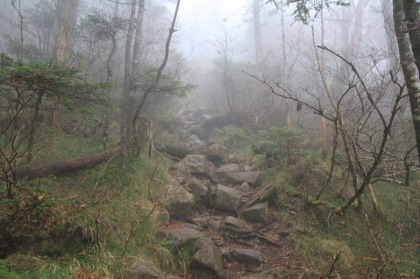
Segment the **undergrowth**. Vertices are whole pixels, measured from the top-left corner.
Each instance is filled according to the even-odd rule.
[[[160,187],[168,181],[167,170],[168,163],[164,157],[155,157],[150,159],[146,156],[138,158],[131,158],[126,173],[121,175],[119,162],[120,158],[117,156],[99,167],[59,177],[52,176],[21,184],[14,191],[13,197],[0,199],[1,217],[0,221],[3,257],[0,263],[0,278],[123,278],[125,272],[129,267],[129,256],[143,257],[164,267],[172,268],[176,265],[158,263],[164,253],[168,259],[173,256],[165,251],[165,245],[155,238],[154,203],[160,194]],[[97,143],[83,138],[64,137],[49,148],[49,161],[60,159],[77,157],[96,152],[99,148]],[[38,154],[37,159],[41,158],[42,154]],[[66,149],[67,145],[75,147]]]

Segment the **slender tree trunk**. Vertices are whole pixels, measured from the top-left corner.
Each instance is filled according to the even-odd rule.
[[[145,0],[139,0],[139,4],[136,22],[135,28],[136,32],[134,43],[133,52],[132,70],[133,74],[139,74],[141,69],[140,61],[141,59],[141,45],[142,33],[142,29],[144,18],[144,12]]]
[[[134,28],[136,6],[137,0],[132,0],[132,4],[128,28],[127,33],[127,37],[125,49],[125,57],[124,80],[124,89],[122,98],[121,117],[121,123],[120,127],[121,139],[120,143],[121,145],[121,169],[125,173],[127,160],[130,137],[130,127],[129,122],[130,118],[129,109],[129,100],[131,88],[131,53],[132,43]]]
[[[419,70],[420,68],[420,24],[419,3],[415,0],[403,0],[405,15],[405,20],[409,22],[407,22],[407,26],[409,33],[410,40],[417,67]]]
[[[415,58],[410,40],[409,33],[406,32],[405,23],[406,19],[404,9],[404,4],[403,0],[393,0],[394,24],[400,56],[400,61],[405,79],[411,108],[411,112],[415,131],[417,146],[417,150],[420,159],[420,86],[419,71],[417,67]]]
[[[27,162],[31,161],[33,157],[33,146],[35,135],[35,131],[39,116],[40,107],[42,102],[43,94],[42,92],[41,94],[39,94],[37,99],[35,103],[34,113],[32,117],[29,129],[30,129],[29,135],[28,138],[28,148],[27,152],[28,152]]]
[[[327,139],[326,122],[325,118],[321,116],[321,137],[323,149],[325,151],[327,147]],[[321,17],[321,45],[325,45],[325,34],[324,15],[324,10],[323,6],[324,2],[322,0]],[[321,100],[322,108],[325,112],[326,102],[326,95],[324,90],[322,90],[322,95]],[[324,69],[325,65],[324,53],[322,51],[321,55],[321,59],[320,63]]]
[[[336,114],[338,120],[340,132],[345,150],[346,154],[347,162],[352,179],[352,184],[356,193],[358,190],[358,181],[357,177],[356,168],[351,155],[351,150],[345,129],[345,122],[341,111],[337,105],[327,84],[327,81],[325,76],[325,72],[320,60],[316,43],[315,40],[314,29],[312,26],[312,36],[314,49],[317,62],[321,78],[326,94],[332,105]],[[363,204],[360,196],[357,197],[359,207]]]
[[[285,28],[284,15],[284,8],[283,3],[282,3],[280,11],[281,13],[282,43],[283,66],[284,86],[287,92],[288,88],[288,72],[287,65],[286,44]],[[286,97],[285,101],[286,109],[286,125],[287,129],[291,129],[291,121],[289,103],[289,101]],[[288,93],[286,93],[286,96],[289,97]],[[287,149],[290,149],[289,145]]]
[[[398,49],[395,34],[394,28],[394,24],[392,10],[392,0],[384,0],[382,4],[382,12],[384,19],[385,34],[387,39],[388,56],[389,66],[391,70],[395,68],[398,63],[398,53],[397,55]]]
[[[254,34],[255,45],[256,57],[256,63],[259,68],[262,66],[263,49],[262,38],[261,24],[260,11],[260,0],[253,0],[253,14]]]
[[[55,23],[54,41],[53,46],[53,59],[57,61],[63,62],[69,59],[74,52],[74,48],[76,29],[77,16],[78,0],[58,0],[56,16]]]

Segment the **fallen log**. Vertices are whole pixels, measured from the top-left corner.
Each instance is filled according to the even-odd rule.
[[[259,202],[262,202],[267,200],[271,198],[273,193],[274,193],[274,181],[273,181],[263,188],[258,192],[252,196],[248,202],[244,205],[244,208],[247,208],[252,206]]]
[[[51,163],[41,166],[31,167],[33,166],[27,166],[23,168],[17,170],[17,178],[24,180],[31,180],[36,178],[45,177],[51,175],[59,176],[64,174],[81,170],[88,169],[92,168],[108,160],[115,155],[119,153],[119,151],[114,151],[112,152],[104,152],[93,155],[86,157],[65,160]]]

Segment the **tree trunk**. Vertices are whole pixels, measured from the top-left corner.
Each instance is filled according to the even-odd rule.
[[[59,176],[68,173],[86,169],[92,168],[108,160],[118,153],[120,151],[116,151],[112,152],[108,152],[96,154],[88,157],[79,158],[56,162],[41,166],[35,167],[30,167],[30,166],[17,170],[17,178],[20,179],[29,180],[37,178],[44,177],[51,175]]]
[[[409,31],[409,35],[412,49],[416,63],[418,69],[420,69],[420,33],[419,22],[420,18],[419,9],[419,5],[416,0],[403,0],[404,9],[405,13],[405,20],[408,21],[407,26]]]
[[[136,6],[137,0],[132,0],[132,4],[130,17],[129,24],[127,32],[127,39],[125,49],[125,58],[124,81],[124,90],[122,99],[121,116],[120,134],[121,138],[121,168],[122,172],[125,172],[128,152],[128,148],[130,137],[129,129],[130,129],[129,121],[131,117],[130,118],[129,111],[129,99],[131,88],[131,48],[133,36]]]
[[[405,16],[403,0],[393,0],[394,24],[399,50],[401,64],[409,97],[413,122],[416,136],[417,150],[420,159],[420,88],[419,71],[417,67],[410,40],[409,33],[406,32],[405,23],[406,18]]]
[[[75,36],[76,30],[77,16],[78,0],[59,0],[57,5],[57,9],[55,22],[54,26],[55,26],[53,49],[53,59],[57,61],[63,62],[69,59],[74,52]]]
[[[253,0],[253,15],[254,33],[255,45],[256,57],[256,61],[257,67],[261,68],[263,54],[263,50],[262,35],[261,28],[260,7],[260,0]]]
[[[142,34],[142,28],[144,17],[145,0],[139,0],[139,4],[136,22],[135,28],[136,32],[134,43],[133,52],[132,72],[136,74],[139,74],[141,69],[140,61],[141,57],[141,51],[140,47]]]

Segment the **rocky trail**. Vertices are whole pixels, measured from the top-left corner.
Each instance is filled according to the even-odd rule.
[[[166,150],[170,157],[175,159],[171,171],[171,181],[164,190],[159,202],[165,207],[159,209],[158,214],[162,227],[158,232],[158,237],[165,239],[178,251],[192,246],[191,261],[184,263],[189,273],[177,275],[183,278],[243,278],[289,278],[287,271],[291,269],[295,271],[303,268],[285,240],[290,235],[287,222],[275,210],[271,209],[268,200],[273,191],[272,185],[260,185],[263,173],[254,167],[237,160],[235,154],[227,154],[225,147],[217,143],[207,142],[212,128],[220,128],[224,125],[223,121],[213,119],[203,110],[192,110],[181,113],[179,128],[182,136],[178,140],[177,148],[170,147]],[[169,278],[157,274],[148,278]],[[165,151],[165,145],[159,145],[161,151]]]

